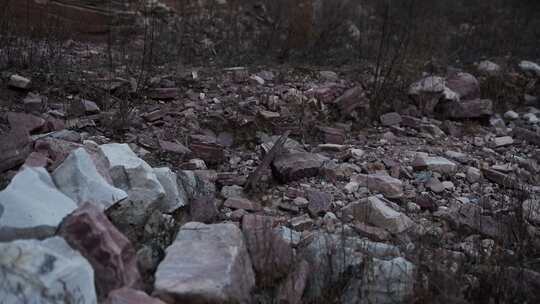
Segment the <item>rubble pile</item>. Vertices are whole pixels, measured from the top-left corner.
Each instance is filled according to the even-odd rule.
[[[281,303],[405,303],[437,288],[447,288],[448,296],[474,301],[489,284],[490,275],[510,283],[520,275],[524,290],[538,290],[540,268],[535,259],[540,251],[540,165],[540,110],[529,102],[500,114],[479,89],[485,78],[505,72],[491,62],[482,62],[476,76],[464,71],[443,76],[429,75],[412,84],[406,94],[418,116],[397,108],[361,129],[354,117],[368,116],[369,96],[362,85],[329,70],[300,76],[288,70],[254,70],[239,67],[216,71],[197,70],[183,75],[154,77],[133,110],[129,123],[116,128],[111,127],[121,108],[74,95],[66,104],[49,98],[30,77],[14,74],[6,78],[2,90],[17,92],[21,102],[2,109],[0,129],[0,170],[5,186],[0,192],[0,302],[11,303],[22,297],[36,303],[52,303],[60,297],[70,303],[266,303],[272,299]],[[516,67],[523,77],[538,80],[538,65],[524,61]],[[117,90],[131,82],[119,79]]]

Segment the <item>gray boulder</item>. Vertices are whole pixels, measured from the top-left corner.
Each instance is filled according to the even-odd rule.
[[[111,185],[106,181],[104,177],[99,174],[90,156],[83,147],[72,151],[64,161],[52,174],[53,179],[60,190],[79,205],[88,202],[103,210],[108,208],[114,204],[126,198],[127,196],[126,192]]]
[[[154,168],[154,172],[165,191],[165,195],[159,202],[157,207],[160,211],[164,212],[169,213],[183,206],[187,205],[188,201],[187,193],[184,189],[182,184],[179,185],[177,176],[171,169],[167,167],[161,168]]]
[[[128,199],[132,201],[139,201],[148,204],[156,203],[165,196],[165,190],[159,181],[152,168],[143,160],[136,155],[127,144],[120,144],[114,143],[112,144],[106,144],[99,147],[101,153],[106,157],[110,164],[109,171],[115,186],[124,190],[128,193]]]
[[[24,167],[13,179],[6,189],[0,192],[0,241],[12,240],[18,238],[43,238],[52,235],[64,217],[77,208],[76,203],[57,189],[50,175],[44,168],[38,167]]]
[[[408,94],[416,103],[424,114],[432,114],[440,100],[450,100],[455,101],[459,100],[459,95],[447,87],[445,79],[443,77],[435,76],[428,76],[414,83],[409,87]]]
[[[42,241],[36,240],[19,240],[7,243],[0,243],[0,281],[0,303],[33,303],[50,304],[73,303],[90,304],[97,303],[97,299],[94,284],[94,272],[91,266],[78,252],[74,250],[60,237],[54,237]]]
[[[450,174],[454,173],[457,169],[457,164],[445,158],[436,156],[432,157],[422,154],[418,154],[413,162],[414,169],[419,170],[428,170],[442,174]]]
[[[255,284],[255,278],[250,259],[241,230],[233,224],[219,224],[207,225],[196,222],[191,222],[184,225],[178,233],[175,241],[166,249],[166,257],[159,265],[155,276],[154,295],[169,303],[183,302],[188,303],[251,303],[250,293]]]

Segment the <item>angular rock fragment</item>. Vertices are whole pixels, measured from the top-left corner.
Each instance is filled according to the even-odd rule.
[[[486,169],[482,170],[483,175],[489,180],[503,187],[517,189],[521,188],[520,187],[520,183],[515,179],[511,177],[506,174],[499,172],[493,169]]]
[[[330,210],[330,208],[333,198],[331,194],[319,191],[313,190],[306,190],[306,195],[309,202],[308,209],[312,216],[316,217],[325,213]]]
[[[22,76],[15,74],[11,75],[8,84],[8,86],[14,88],[24,90],[26,90],[30,88],[31,80]]]
[[[110,163],[110,167],[109,171],[115,186],[128,192],[128,200],[140,202],[144,204],[149,205],[157,202],[165,196],[165,191],[151,167],[146,162],[135,155],[135,154],[127,144],[114,144],[106,144],[99,147],[100,151]]]
[[[180,155],[187,155],[191,154],[191,150],[190,150],[186,147],[185,146],[175,142],[166,141],[162,140],[158,141],[160,147],[164,152],[168,152]]]
[[[5,171],[16,167],[24,163],[26,159],[31,152],[31,143],[30,138],[25,130],[19,129],[15,129],[6,134],[0,135],[0,173]]]
[[[341,129],[337,128],[325,127],[319,127],[317,128],[322,134],[322,140],[326,143],[342,145],[345,141],[346,137],[345,131]]]
[[[230,208],[234,210],[238,209],[242,209],[248,211],[258,211],[262,209],[260,205],[257,203],[245,198],[239,197],[230,197],[232,198],[228,198],[224,203],[224,206]]]
[[[432,114],[440,100],[449,100],[456,101],[460,98],[458,95],[447,87],[444,78],[436,76],[428,76],[412,84],[409,88],[408,93],[416,103],[423,114]]]
[[[485,235],[498,240],[507,240],[508,234],[508,228],[504,222],[485,214],[484,210],[479,206],[472,203],[467,203],[453,202],[449,210],[444,212],[438,211],[442,217],[450,222],[454,229],[463,229],[466,231],[471,231]]]
[[[209,140],[205,137],[197,137],[191,136],[192,141],[189,146],[190,149],[193,153],[193,155],[204,160],[206,163],[213,164],[219,164],[223,162],[225,158],[224,147],[217,143],[215,139]]]
[[[7,241],[19,238],[43,238],[52,235],[64,217],[77,208],[76,203],[57,189],[50,175],[44,168],[34,167],[25,167],[14,177],[6,189],[0,192],[0,241]]]
[[[358,223],[353,226],[354,229],[360,236],[369,238],[370,239],[376,241],[385,241],[389,239],[390,235],[385,229],[373,226],[368,225],[363,223]]]
[[[478,80],[472,75],[468,73],[459,72],[452,75],[446,79],[446,86],[451,90],[458,94],[460,100],[471,100],[480,98],[480,85]]]
[[[94,102],[89,100],[78,98],[76,99],[71,101],[70,105],[69,106],[69,112],[73,115],[78,117],[81,116],[87,115],[96,114],[100,112],[100,109],[98,105]]]
[[[496,148],[512,145],[514,142],[513,138],[510,136],[502,136],[504,137],[500,137],[494,138],[493,142],[493,146]]]
[[[477,68],[479,72],[485,75],[492,76],[496,76],[500,74],[502,70],[500,66],[497,64],[493,62],[488,60],[483,60],[485,61],[481,61],[478,65]]]
[[[3,303],[68,303],[97,304],[97,299],[94,284],[94,272],[91,266],[78,252],[74,250],[60,237],[54,237],[42,241],[36,240],[19,240],[7,243],[0,243],[0,275],[2,279],[0,285],[0,298]]]
[[[47,98],[35,93],[29,92],[28,94],[23,100],[24,107],[26,111],[31,112],[40,112],[44,110],[46,106],[47,100]]]
[[[384,174],[369,174],[367,175],[361,174],[352,177],[350,181],[358,183],[361,186],[369,187],[368,188],[370,191],[377,192],[384,194],[386,197],[394,199],[402,197],[404,193],[403,190],[403,184],[400,180]]]
[[[280,181],[284,182],[284,183],[318,175],[320,169],[328,159],[322,155],[309,153],[291,153],[289,154],[283,154],[276,157],[272,164],[273,171]]]
[[[387,205],[387,203],[375,196],[370,197],[350,204],[343,209],[343,214],[364,222],[389,231],[392,233],[401,233],[412,227],[414,223],[409,217],[402,213],[396,211]]]
[[[12,130],[21,129],[29,133],[29,134],[37,132],[44,131],[46,122],[43,118],[30,114],[25,113],[7,112],[7,118],[9,123]]]
[[[292,228],[298,231],[310,230],[312,228],[313,224],[313,220],[306,214],[291,219],[291,224]]]
[[[367,98],[366,93],[362,86],[357,86],[348,90],[341,96],[333,102],[338,106],[342,113],[347,114],[347,115],[353,112],[356,108],[361,107],[366,107],[370,104]]]
[[[450,161],[445,158],[436,156],[435,157],[431,157],[424,155],[418,154],[413,162],[413,167],[417,170],[428,170],[439,173],[444,174],[450,174],[454,173],[457,169],[457,165]]]
[[[153,295],[169,303],[183,302],[194,303],[242,303],[249,304],[251,297],[250,293],[255,284],[255,279],[251,263],[242,232],[233,224],[221,224],[207,225],[195,222],[191,222],[184,225],[179,231],[173,244],[167,248],[165,258],[159,265],[155,276],[154,291]]]
[[[111,223],[100,209],[91,203],[85,203],[67,217],[65,218],[60,227],[58,233],[61,236],[69,243],[71,247],[79,251],[90,263],[95,271],[95,278],[97,292],[100,298],[105,298],[112,290],[123,287],[138,287],[141,279],[137,266],[135,251],[129,240]]]
[[[177,175],[168,167],[161,168],[154,168],[153,170],[158,180],[163,187],[165,191],[165,196],[159,201],[157,205],[157,209],[163,212],[168,213],[172,212],[175,210],[188,204],[188,199],[187,194],[183,187],[183,185],[178,183]]]
[[[71,152],[61,165],[51,174],[60,191],[72,199],[79,205],[81,205],[86,202],[90,202],[102,210],[104,210],[127,197],[127,193],[120,189],[114,187],[107,182],[98,172],[89,154],[82,148],[78,148]]]
[[[382,124],[382,125],[387,126],[397,125],[401,123],[402,120],[401,115],[395,112],[390,112],[392,113],[387,113],[380,116],[380,120]]]

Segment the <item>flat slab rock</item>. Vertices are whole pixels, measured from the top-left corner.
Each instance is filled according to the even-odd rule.
[[[0,243],[0,277],[2,278],[0,286],[0,302],[5,303],[70,303],[93,304],[97,303],[97,299],[94,286],[94,272],[91,266],[78,252],[74,250],[60,237],[54,237],[42,241],[36,240],[19,240],[7,243]]]
[[[13,179],[6,189],[0,192],[0,236],[0,241],[12,240],[18,238],[41,238],[52,235],[64,217],[77,208],[76,203],[57,189],[50,175],[44,168],[34,167],[24,167]]]
[[[196,222],[190,222],[181,227],[173,244],[167,248],[165,258],[159,265],[155,276],[154,291],[153,295],[169,303],[250,303],[250,293],[255,285],[255,278],[250,259],[241,230],[235,224],[219,224],[207,225]]]
[[[394,199],[397,198],[401,198],[404,194],[403,188],[403,184],[400,180],[384,174],[370,174],[368,175],[360,174],[352,177],[350,182],[355,182],[362,186],[368,187],[370,191],[378,192],[386,196],[385,197]]]
[[[65,218],[60,227],[58,235],[64,237],[71,247],[79,251],[91,264],[96,273],[96,288],[100,298],[105,298],[114,289],[124,287],[138,287],[141,278],[137,266],[135,251],[130,241],[113,225],[99,208],[90,203],[85,203],[71,214]]]
[[[324,162],[330,160],[322,155],[305,152],[307,153],[297,153],[283,154],[276,157],[273,162],[272,167],[274,173],[281,182],[288,182],[297,180],[308,177],[312,177],[318,175],[321,167],[323,166]]]
[[[445,158],[437,156],[434,157],[418,154],[415,159],[413,163],[413,167],[417,170],[428,170],[436,172],[443,174],[449,174],[454,173],[457,169],[457,165],[453,162]]]
[[[120,189],[116,188],[107,182],[104,177],[100,175],[90,156],[84,148],[78,148],[71,152],[61,165],[52,173],[53,178],[56,184],[61,191],[73,200],[79,205],[81,205],[86,202],[90,202],[103,210],[124,199],[127,197],[127,193]]]
[[[412,227],[414,223],[408,216],[391,208],[385,201],[375,196],[370,197],[350,204],[343,209],[343,214],[351,217],[362,222],[370,224],[377,227],[385,229],[392,233],[400,233],[405,231]]]

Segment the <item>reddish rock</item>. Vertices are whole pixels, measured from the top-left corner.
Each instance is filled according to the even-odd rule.
[[[360,107],[369,107],[369,102],[367,98],[364,90],[361,86],[357,86],[348,90],[341,96],[333,102],[338,106],[342,113],[349,114],[357,108]]]
[[[77,148],[82,147],[82,145],[58,139],[48,137],[37,140],[34,145],[34,150],[44,155],[46,155],[50,158],[51,162],[50,170],[53,170],[60,165],[69,154],[73,150]]]
[[[468,73],[457,73],[452,75],[446,79],[446,86],[459,95],[460,100],[469,100],[476,99],[480,98],[480,85],[478,80],[472,75]]]
[[[302,304],[302,298],[307,282],[310,271],[309,263],[304,260],[301,260],[294,271],[289,274],[284,282],[278,288],[278,302],[281,304]]]
[[[340,145],[344,143],[346,138],[345,130],[341,129],[328,127],[318,127],[319,130],[322,134],[322,138],[325,143],[336,144]]]
[[[46,122],[46,129],[50,132],[55,131],[59,131],[65,129],[65,124],[63,120],[50,116],[48,116],[45,118]]]
[[[5,171],[16,167],[24,163],[27,157],[31,152],[31,142],[27,132],[23,129],[14,129],[8,133],[1,136],[0,139],[0,173]]]
[[[165,114],[162,110],[158,109],[150,112],[145,113],[141,115],[144,120],[148,122],[153,122],[162,119]]]
[[[421,194],[416,197],[416,204],[420,206],[422,210],[427,210],[431,212],[435,212],[438,208],[433,197],[432,197],[427,193],[423,193],[425,194]]]
[[[330,210],[330,206],[333,199],[332,195],[324,192],[313,190],[307,190],[306,195],[309,202],[308,209],[311,215],[315,217],[319,215],[323,215]]]
[[[514,178],[511,177],[506,174],[499,172],[493,169],[484,169],[486,170],[482,170],[483,175],[489,180],[506,188],[521,189],[519,181]]]
[[[242,209],[248,211],[258,211],[262,209],[260,205],[259,204],[247,199],[238,197],[232,197],[230,198],[229,198],[225,201],[224,206],[233,209]]]
[[[166,304],[158,299],[148,296],[145,292],[129,288],[122,288],[111,291],[104,304]]]
[[[262,285],[271,285],[277,280],[287,275],[293,260],[293,253],[292,249],[283,238],[282,239],[274,229],[274,219],[271,217],[248,214],[243,216],[242,221],[242,227],[246,240],[247,247],[251,257],[251,260],[257,275],[258,283]]]
[[[215,138],[210,139],[206,136],[201,136],[197,137],[191,136],[192,141],[190,145],[190,149],[195,157],[203,159],[206,163],[211,164],[218,164],[223,162],[225,158],[224,151],[224,147],[217,143],[216,144]]]
[[[297,180],[308,177],[312,177],[318,175],[324,163],[328,158],[318,154],[301,152],[297,153],[283,154],[276,157],[271,165],[274,173],[281,182],[288,182]]]
[[[41,153],[37,152],[32,152],[28,157],[25,162],[24,165],[31,167],[42,167],[46,168],[50,161],[50,159],[45,155]]]
[[[159,145],[160,147],[163,151],[182,155],[186,155],[191,153],[191,152],[188,148],[181,144],[175,142],[171,142],[162,140],[159,140]]]
[[[385,229],[373,226],[368,225],[363,223],[359,223],[353,226],[354,229],[360,236],[369,238],[370,239],[376,241],[385,241],[389,239],[390,235]]]
[[[7,116],[8,121],[12,130],[19,129],[25,130],[29,133],[33,133],[43,131],[45,126],[46,122],[43,118],[30,114],[23,113],[9,112]]]
[[[71,247],[79,251],[90,263],[94,269],[96,289],[100,297],[105,298],[109,292],[115,289],[123,287],[135,287],[139,285],[141,277],[137,268],[136,257],[135,251],[129,240],[110,222],[103,212],[93,205],[89,203],[85,203],[66,218],[64,220],[60,226],[58,233],[61,236],[69,243]]]
[[[200,222],[208,224],[213,222],[217,217],[219,213],[212,197],[201,197],[197,198],[190,202],[190,213],[192,221]]]

